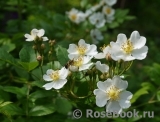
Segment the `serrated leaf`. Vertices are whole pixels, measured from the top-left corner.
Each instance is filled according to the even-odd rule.
[[[19,64],[21,64],[23,68],[27,70],[28,72],[36,68],[39,64],[38,62],[19,62]]]
[[[49,105],[45,106],[44,105],[42,106],[37,106],[31,109],[29,113],[30,116],[42,116],[50,114],[56,111],[55,110],[55,109],[53,105]]]
[[[72,107],[71,103],[66,99],[64,98],[57,98],[55,102],[55,105],[56,109],[59,113],[66,114],[70,111],[71,111]]]
[[[56,49],[56,53],[58,60],[63,67],[67,62],[69,60],[68,55],[67,49],[60,46],[59,45]]]
[[[19,53],[19,55],[21,62],[35,62],[36,60],[36,55],[34,51],[31,47],[23,47]]]

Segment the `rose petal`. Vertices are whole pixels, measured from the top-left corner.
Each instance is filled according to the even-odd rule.
[[[109,97],[107,97],[106,93],[100,90],[100,89],[96,89],[93,91],[96,96],[96,105],[100,107],[102,107],[106,105],[107,104],[107,100],[109,100]]]
[[[121,106],[120,106],[118,101],[109,101],[106,107],[106,111],[109,112],[111,112],[118,113],[118,114],[122,112],[122,110]]]
[[[128,86],[128,82],[127,81],[123,81],[120,77],[121,76],[114,76],[112,80],[114,81],[112,81],[114,86],[115,86],[121,90],[125,90]]]

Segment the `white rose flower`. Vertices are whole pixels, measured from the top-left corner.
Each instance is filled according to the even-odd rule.
[[[96,28],[100,28],[104,26],[106,21],[103,13],[98,12],[93,14],[89,17],[89,19],[90,23],[96,26]]]
[[[69,69],[74,72],[76,71],[80,71],[84,70],[89,69],[89,67],[94,63],[89,63],[92,57],[88,56],[80,56],[78,57],[73,59],[73,63],[69,66]]]
[[[117,0],[101,0],[104,1],[107,5],[111,6],[115,4],[116,4]]]
[[[60,69],[62,70],[57,70],[55,71],[51,69],[48,69],[46,73],[46,74],[43,75],[43,79],[46,81],[53,81],[49,83],[48,83],[43,86],[46,90],[50,90],[51,88],[58,89],[62,88],[66,83],[67,81],[67,79],[66,79],[68,75],[68,68],[67,70],[64,66],[63,68]]]
[[[80,39],[78,43],[78,45],[72,44],[69,45],[69,49],[67,50],[69,54],[68,56],[70,60],[71,58],[71,60],[74,59],[75,57],[84,56],[91,56],[92,57],[98,53],[97,50],[97,46],[93,44],[92,45],[85,43],[86,42],[82,39]]]
[[[113,16],[115,14],[115,10],[109,6],[103,6],[102,12],[108,17]]]
[[[92,39],[94,44],[97,44],[101,39],[102,41],[104,37],[102,35],[101,31],[100,31],[97,29],[92,29],[90,33],[90,35]]]
[[[85,16],[87,16],[82,12],[74,8],[73,8],[68,12],[67,12],[69,19],[73,22],[77,24],[79,24],[79,23],[84,21],[85,20]]]
[[[104,46],[102,49],[103,52],[99,53],[94,56],[96,59],[100,59],[107,58],[109,55],[110,57],[111,52],[111,48],[108,44],[108,46]]]
[[[112,48],[112,50],[113,50],[111,55],[112,59],[116,60],[116,61],[121,59],[125,61],[130,61],[136,59],[141,60],[145,58],[147,54],[148,50],[148,48],[149,47],[145,46],[146,40],[146,38],[142,36],[140,36],[138,31],[133,31],[129,39],[128,40],[125,34],[120,34],[117,36],[117,40],[114,44],[114,42],[111,42],[110,44]]]
[[[36,40],[37,36],[38,38],[42,38],[43,41],[47,41],[49,39],[47,37],[43,37],[44,33],[45,33],[44,29],[39,29],[41,30],[36,29],[32,29],[31,31],[31,35],[29,34],[27,34],[23,35],[27,38],[26,41],[32,41]]]
[[[98,60],[95,64],[97,69],[101,71],[103,73],[104,73],[108,72],[109,68],[109,66],[105,64],[101,64],[100,60],[99,62]]]
[[[113,79],[108,79],[105,81],[104,82],[100,81],[97,83],[98,89],[95,89],[94,91],[94,95],[96,95],[96,105],[100,107],[102,107],[106,105],[106,111],[109,112],[114,112],[118,113],[118,114],[122,112],[122,109],[125,109],[130,107],[131,105],[130,100],[132,97],[133,96],[131,92],[124,90],[127,88],[128,84],[128,82],[127,81],[123,81],[119,76],[114,76]]]

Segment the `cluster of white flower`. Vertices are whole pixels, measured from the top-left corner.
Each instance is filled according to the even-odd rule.
[[[130,61],[136,59],[141,60],[145,58],[147,54],[148,50],[148,48],[149,47],[145,46],[146,40],[146,38],[142,36],[140,36],[138,31],[133,31],[129,39],[128,40],[125,34],[119,34],[117,37],[117,38],[116,42],[110,42],[110,45],[107,46],[102,49],[104,51],[101,53],[99,53],[94,57],[98,59],[106,58],[106,56],[110,56],[113,60],[117,61],[121,59],[121,60],[126,61]]]
[[[79,40],[78,45],[74,44],[70,44],[68,50],[67,50],[69,54],[68,55],[69,58],[72,63],[70,63],[69,67],[63,67],[59,70],[54,71],[53,69],[48,69],[46,73],[46,74],[43,75],[43,79],[48,82],[48,81],[52,81],[51,82],[44,85],[43,87],[47,90],[49,90],[53,88],[55,89],[59,89],[63,87],[67,82],[67,79],[69,72],[75,72],[87,70],[91,68],[91,66],[96,68],[98,70],[104,75],[109,74],[109,70],[113,68],[108,64],[102,64],[99,60],[95,63],[90,61],[93,58],[97,59],[101,59],[105,58],[109,61],[113,61],[117,62],[121,61],[125,62],[127,61],[131,61],[135,59],[141,60],[145,58],[147,54],[148,50],[148,46],[145,46],[146,41],[145,37],[139,35],[138,31],[133,31],[129,39],[128,40],[125,34],[120,34],[117,36],[117,40],[114,42],[110,42],[110,45],[101,48],[103,52],[98,53],[97,48],[97,46],[93,44],[92,45],[88,44],[82,39]],[[124,109],[129,108],[131,104],[130,100],[133,96],[131,92],[127,91],[126,92],[127,85],[128,87],[128,82],[121,79],[121,76],[118,74],[114,75],[109,75],[109,77],[105,77],[105,79],[106,80],[97,82],[97,86],[98,88],[93,91],[94,95],[96,95],[96,105],[100,107],[102,107],[106,105],[106,111],[121,113],[123,108]],[[31,41],[35,40],[35,38],[39,37],[44,38],[43,41],[44,41],[49,38],[45,37],[41,37],[45,34],[43,29],[40,30],[34,29],[31,31],[31,35],[25,33],[26,41]],[[98,74],[93,74],[96,75]]]
[[[111,7],[118,1],[116,0],[100,0],[100,2],[94,6],[84,12],[81,11],[74,8],[73,8],[68,12],[67,13],[68,16],[71,21],[77,24],[78,24],[84,21],[88,18],[90,23],[95,26],[95,29],[93,29],[90,31],[90,35],[94,44],[98,43],[101,40],[103,40],[103,37],[100,30],[98,29],[100,28],[106,25],[104,24],[107,23],[111,23],[114,19],[115,10]],[[101,7],[101,11],[99,11],[100,9]]]

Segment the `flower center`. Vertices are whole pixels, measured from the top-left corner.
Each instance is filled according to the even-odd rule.
[[[86,47],[82,46],[78,46],[78,48],[77,49],[80,55],[84,55],[86,52]]]
[[[74,59],[73,64],[73,65],[78,67],[82,65],[83,61],[83,57],[78,57],[80,58]]]
[[[111,13],[111,9],[110,8],[106,8],[106,13],[109,14]]]
[[[54,80],[52,81],[56,81],[60,78],[59,73],[60,72],[56,71],[54,72],[49,76]]]
[[[72,14],[71,16],[71,20],[75,21],[77,19],[77,15],[76,14]]]
[[[103,51],[107,46],[104,44],[101,48],[100,46],[100,50]]]
[[[126,41],[126,42],[122,44],[122,47],[121,47],[123,51],[127,54],[130,54],[132,51],[134,47],[133,46],[132,42],[129,40]]]
[[[107,94],[111,100],[118,100],[120,91],[119,90],[119,89],[114,86],[111,86],[107,92]]]

